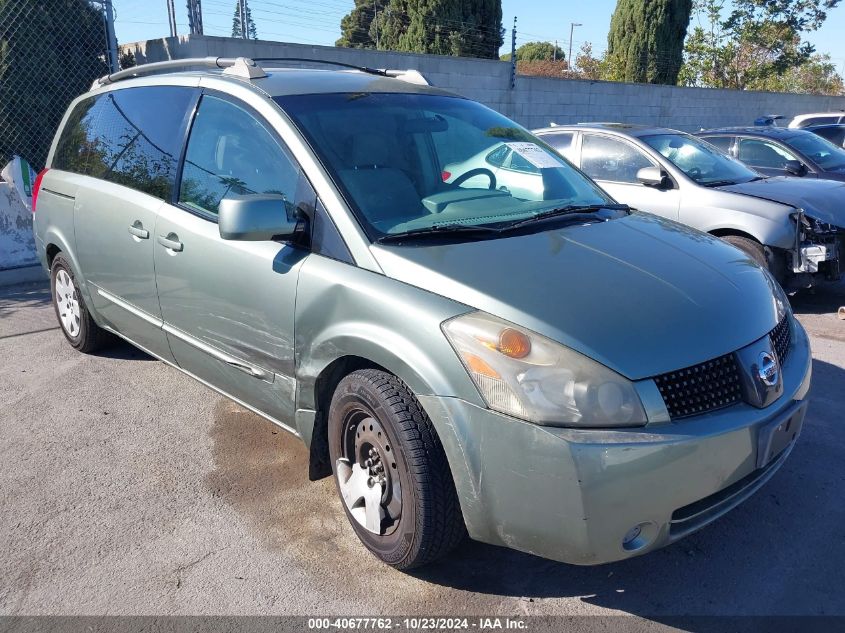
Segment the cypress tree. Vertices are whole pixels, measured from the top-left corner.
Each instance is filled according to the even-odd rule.
[[[341,37],[336,44],[340,46],[374,48],[377,28],[380,48],[390,50],[497,59],[503,37],[501,0],[466,0],[460,3],[449,0],[356,0],[354,9],[341,20]],[[378,21],[374,21],[377,1]]]
[[[241,11],[240,0],[236,2],[233,18],[232,33],[232,38],[241,38],[241,20],[240,13]],[[258,39],[256,26],[251,14],[251,9],[247,5],[247,38],[250,39],[257,40]]]
[[[692,9],[692,0],[619,0],[612,16],[608,38],[607,60],[616,67],[613,74],[625,81],[660,84],[675,84],[683,59],[683,46]]]

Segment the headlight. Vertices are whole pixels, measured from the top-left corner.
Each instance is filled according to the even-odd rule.
[[[787,315],[792,313],[791,305],[786,294],[780,284],[768,270],[763,269],[772,292],[774,306],[778,324]]]
[[[484,313],[474,312],[443,322],[443,331],[455,349],[490,409],[533,422],[552,425],[595,427],[638,426],[646,424],[646,415],[632,382],[593,360],[540,335]]]

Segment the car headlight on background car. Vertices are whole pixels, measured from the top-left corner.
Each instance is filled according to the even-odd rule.
[[[550,425],[596,427],[642,426],[647,422],[646,414],[632,382],[597,362],[543,336],[482,312],[474,312],[445,321],[442,327],[488,406],[496,411],[533,422]]]

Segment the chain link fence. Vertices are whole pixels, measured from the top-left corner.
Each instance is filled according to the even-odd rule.
[[[5,164],[14,154],[23,157],[37,170],[44,166],[51,141],[69,103],[78,95],[88,90],[95,79],[109,72],[109,27],[105,3],[88,0],[0,0],[0,164]]]

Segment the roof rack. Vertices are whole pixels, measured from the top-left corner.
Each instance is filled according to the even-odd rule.
[[[243,57],[231,58],[205,57],[203,58],[189,58],[150,63],[133,67],[104,76],[94,81],[92,89],[119,81],[127,78],[156,73],[157,72],[198,66],[224,69],[224,74],[251,79],[256,78],[266,77],[264,70],[251,59]]]
[[[267,77],[267,72],[256,62],[273,61],[304,62],[332,65],[348,68],[371,74],[394,78],[418,85],[432,85],[419,71],[413,69],[403,70],[379,69],[326,60],[290,57],[270,58],[252,58],[240,57],[235,58],[205,57],[203,58],[188,58],[149,63],[122,70],[99,78],[92,83],[92,90],[124,79],[178,69],[196,67],[217,68],[224,69],[222,74],[250,79]]]
[[[394,78],[411,83],[419,85],[432,85],[424,75],[415,69],[400,70],[375,68],[328,60],[308,58],[292,57],[260,57],[253,60],[257,62],[274,62],[278,61],[287,62],[300,62],[330,65],[357,70],[365,73]]]

